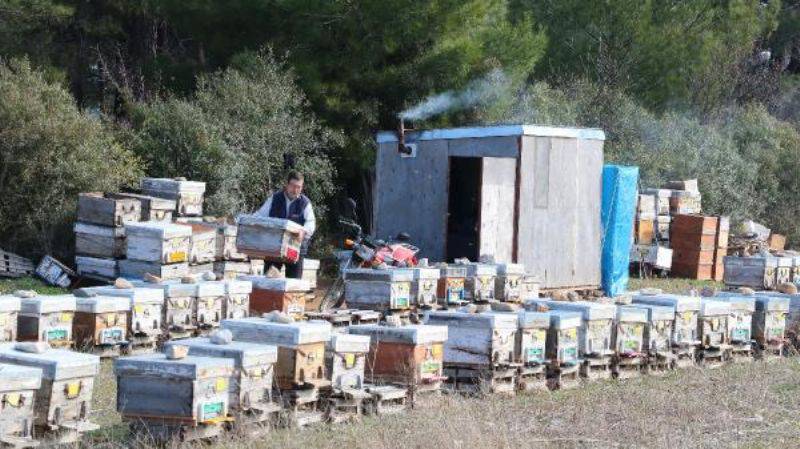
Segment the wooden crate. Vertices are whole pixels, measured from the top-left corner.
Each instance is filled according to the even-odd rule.
[[[440,304],[444,306],[459,304],[465,300],[465,282],[467,274],[466,267],[457,265],[448,265],[440,268],[440,277],[437,286],[437,295]]]
[[[76,255],[109,259],[122,258],[126,255],[125,231],[124,227],[115,227],[101,226],[87,223],[77,222],[74,227],[76,241],[75,246]]]
[[[204,182],[189,181],[182,179],[154,178],[143,178],[141,182],[141,189],[144,194],[160,198],[170,199],[176,201],[176,212],[178,216],[203,216],[203,197],[205,192],[206,186]]]
[[[381,270],[357,268],[345,271],[345,300],[349,307],[370,310],[382,311],[395,310],[408,310],[411,306],[411,287],[413,280],[413,272],[408,269],[391,269]]]
[[[672,225],[672,231],[673,239],[679,235],[716,235],[718,228],[718,217],[687,214],[677,214],[673,216]]]
[[[679,214],[698,214],[702,212],[701,199],[701,195],[696,192],[673,190],[670,199],[670,213],[674,215]]]
[[[159,277],[163,280],[177,280],[190,274],[188,263],[177,263],[165,265],[158,262],[150,262],[127,259],[118,261],[120,276],[129,279],[143,279],[146,273]]]
[[[36,275],[49,284],[63,288],[68,288],[72,283],[72,278],[76,277],[76,273],[65,265],[57,260],[50,256],[44,256],[36,268]]]
[[[495,287],[497,272],[497,266],[493,264],[474,263],[465,264],[467,271],[465,281],[465,301],[489,301],[494,300]]]
[[[634,239],[636,243],[643,244],[648,244],[652,242],[655,238],[654,221],[653,219],[642,219],[640,218],[635,221],[634,235]]]
[[[0,250],[0,277],[10,277],[14,278],[32,275],[34,272],[34,267],[32,262],[28,259],[6,251]]]
[[[680,265],[689,266],[699,264],[710,265],[714,263],[715,261],[714,257],[715,253],[714,249],[701,250],[697,249],[685,249],[681,247],[673,248],[672,253],[673,254],[672,261],[673,267],[677,264]]]
[[[177,202],[173,199],[160,198],[153,196],[130,193],[121,193],[113,195],[114,197],[123,198],[129,198],[140,201],[141,209],[140,221],[163,221],[168,222],[172,221],[174,211],[175,211]]]
[[[131,260],[151,262],[157,262],[163,264],[183,263],[189,261],[192,228],[188,226],[161,222],[143,222],[126,224],[127,252],[127,258]]]
[[[21,308],[21,303],[20,298],[12,295],[0,295],[0,343],[13,342],[17,339],[18,318]]]
[[[237,218],[238,223],[237,238],[236,244],[239,251],[252,258],[259,258],[277,262],[295,263],[299,260],[302,241],[298,236],[303,229],[300,225],[289,220],[251,215],[242,215]]]
[[[773,257],[746,257],[726,256],[723,258],[724,264],[724,281],[727,286],[738,287],[750,287],[758,290],[775,288],[776,282],[776,275],[778,267],[778,259]]]
[[[673,258],[673,262],[671,272],[675,277],[700,280],[713,280],[713,264],[684,263],[678,262]]]
[[[257,316],[274,311],[282,312],[300,318],[304,313],[310,286],[307,281],[301,279],[279,278],[269,278],[262,276],[239,276],[240,281],[248,281],[252,283],[252,290],[249,303],[251,316]]]
[[[76,256],[75,260],[76,264],[77,272],[79,276],[104,281],[111,281],[119,277],[119,261],[112,259],[108,259],[80,256]]]
[[[0,363],[0,396],[2,400],[0,418],[0,440],[10,447],[34,447],[38,444],[33,439],[34,408],[36,392],[41,388],[42,374],[41,369],[4,363]]]
[[[779,251],[784,251],[786,244],[786,238],[784,235],[773,233],[771,233],[768,239],[767,243],[770,250]]]
[[[18,322],[18,341],[40,341],[49,343],[52,347],[71,347],[73,340],[72,332],[74,315],[76,308],[76,298],[72,295],[55,295],[53,296],[38,296],[31,298],[20,298],[21,306]]]
[[[239,252],[237,245],[237,232],[238,228],[236,225],[224,223],[217,226],[217,230],[215,250],[216,259],[218,260],[245,261],[249,258],[246,254]],[[304,262],[309,260],[305,259]]]
[[[447,327],[447,334],[448,338],[444,343],[444,355],[443,360],[446,368],[450,366],[466,366],[489,371],[515,363],[514,359],[516,334],[518,327],[518,316],[514,314],[484,314],[466,313],[455,311],[432,311],[425,314],[425,324],[443,326]]]
[[[520,302],[523,298],[523,282],[525,275],[525,267],[521,264],[504,263],[497,265],[497,276],[495,282],[495,298],[500,301],[511,302]]]
[[[213,263],[216,257],[217,231],[215,227],[203,224],[189,223],[183,225],[191,228],[191,233],[189,253],[189,263],[196,264]]]
[[[73,334],[76,348],[86,352],[94,353],[102,357],[111,357],[120,355],[122,346],[127,343],[129,314],[131,309],[129,299],[111,296],[94,296],[86,298],[82,297],[76,298],[77,305],[73,325]]]
[[[117,197],[113,194],[105,194],[100,192],[80,193],[79,196],[77,216],[79,222],[94,224],[102,226],[119,227],[129,222],[138,222],[141,218],[141,205],[139,199]]]

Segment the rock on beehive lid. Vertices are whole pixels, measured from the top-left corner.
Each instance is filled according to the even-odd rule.
[[[173,345],[178,345],[187,347],[190,356],[218,357],[233,359],[237,368],[247,368],[255,366],[273,364],[277,362],[277,346],[267,344],[237,341],[231,341],[225,344],[220,344],[213,342],[211,338],[202,337],[196,338],[184,339],[172,342],[165,343],[165,348],[169,347]]]
[[[74,312],[76,309],[76,298],[72,295],[54,295],[52,296],[38,296],[30,298],[21,298],[21,313],[38,314],[60,312]]]
[[[700,308],[700,298],[682,295],[666,294],[656,294],[652,295],[632,293],[633,303],[638,303],[673,307],[676,312],[693,311],[698,311]]]
[[[328,344],[328,349],[337,353],[365,353],[369,352],[371,339],[370,336],[365,335],[347,334],[334,334]]]
[[[94,314],[116,312],[125,312],[130,311],[131,303],[129,299],[123,297],[107,296],[93,296],[91,297],[84,297],[76,298],[76,310],[77,312]]]
[[[345,270],[345,279],[351,281],[357,281],[394,282],[411,282],[414,278],[413,270],[401,268],[380,269],[358,268]]]
[[[425,314],[425,324],[442,325],[452,327],[500,329],[518,329],[518,316],[506,313],[467,313],[448,311],[433,311]]]
[[[21,298],[11,295],[0,295],[0,313],[19,312],[21,308]]]
[[[348,333],[359,335],[369,335],[373,341],[404,343],[418,345],[418,344],[441,343],[447,340],[448,333],[447,326],[435,325],[411,325],[395,327],[376,325],[357,325],[348,327]]]
[[[29,349],[24,346],[8,345],[1,345],[0,350],[0,362],[40,368],[44,379],[53,380],[59,380],[83,377],[95,377],[99,372],[100,358],[96,356],[62,349],[46,349],[42,352],[28,352],[19,349]]]
[[[153,377],[162,377],[168,379],[182,379],[197,380],[221,377],[232,377],[235,367],[235,363],[233,359],[217,357],[206,357],[190,355],[180,359],[169,359],[166,354],[147,354],[120,358],[114,360],[114,370],[116,375],[147,375]]]
[[[244,319],[222,320],[221,328],[231,331],[235,340],[242,341],[276,345],[278,346],[295,347],[299,345],[320,342],[326,342],[331,339],[332,329],[331,324],[325,321],[298,322],[292,323],[279,323],[268,321],[262,318],[242,318]]]
[[[253,289],[272,291],[289,292],[306,292],[312,289],[308,280],[289,278],[272,278],[264,276],[252,275],[238,276],[236,280],[250,282]]]
[[[520,329],[543,328],[549,327],[550,323],[550,312],[544,312],[526,311],[522,310],[517,313],[518,321],[518,325]]]

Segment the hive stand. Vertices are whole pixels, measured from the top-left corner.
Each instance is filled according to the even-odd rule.
[[[545,390],[548,388],[547,381],[546,365],[542,364],[530,365],[524,364],[517,369],[517,389],[521,391],[530,391]]]
[[[570,364],[561,364],[551,361],[547,363],[546,376],[547,387],[551,390],[571,389],[580,385],[581,369],[583,365],[582,363]]]
[[[408,407],[408,390],[402,387],[393,385],[365,385],[365,391],[370,394],[370,398],[364,402],[364,413],[368,415],[386,415],[404,412]]]
[[[459,393],[471,394],[494,393],[512,395],[516,393],[519,364],[497,365],[490,370],[483,368],[478,368],[466,366],[456,366],[451,364],[444,367],[443,373],[446,378],[445,387]]]

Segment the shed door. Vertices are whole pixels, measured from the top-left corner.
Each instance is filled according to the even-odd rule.
[[[484,157],[482,161],[482,171],[479,222],[479,256],[493,256],[496,262],[513,262],[515,199],[516,171],[517,158],[498,158]]]

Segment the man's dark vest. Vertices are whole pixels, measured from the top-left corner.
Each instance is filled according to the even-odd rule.
[[[288,219],[302,226],[305,224],[304,210],[310,201],[306,196],[301,194],[299,198],[291,203],[288,218],[286,215],[286,197],[284,191],[280,191],[273,194],[271,206],[269,213],[269,217]]]

